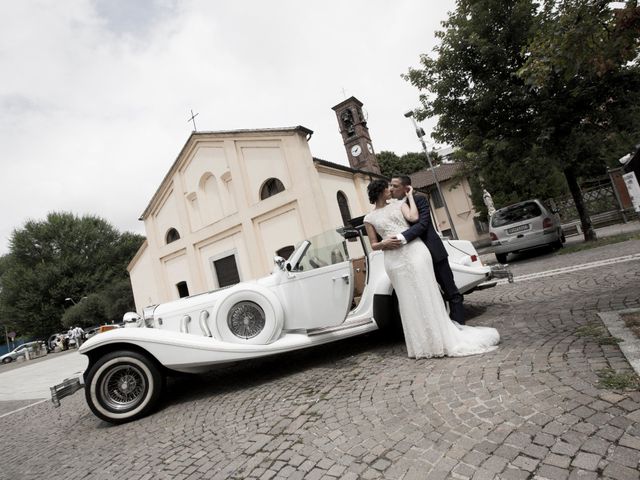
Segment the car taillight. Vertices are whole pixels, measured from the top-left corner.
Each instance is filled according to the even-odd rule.
[[[498,239],[495,233],[491,232],[490,233],[490,239],[493,241],[497,241]]]
[[[551,219],[549,218],[545,218],[543,221],[543,228],[551,228],[553,225],[553,223]]]
[[[472,255],[471,258],[472,263],[476,262],[477,260],[478,262],[478,257],[476,255]]]

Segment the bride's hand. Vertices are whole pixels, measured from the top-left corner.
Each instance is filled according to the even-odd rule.
[[[412,196],[414,192],[414,189],[411,185],[407,187],[407,196]]]

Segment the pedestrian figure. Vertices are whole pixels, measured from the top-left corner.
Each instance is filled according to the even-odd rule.
[[[84,338],[85,333],[83,329],[81,327],[77,326],[74,329],[75,338],[76,342],[76,346],[78,349],[82,345]]]

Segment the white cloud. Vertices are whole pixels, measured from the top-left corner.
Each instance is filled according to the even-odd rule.
[[[7,253],[10,230],[21,227],[28,218],[41,219],[50,211],[99,214],[121,229],[143,232],[143,225],[137,219],[192,130],[187,121],[191,107],[199,114],[196,120],[199,131],[303,125],[315,131],[310,146],[315,156],[343,164],[347,162],[332,107],[343,99],[342,89],[362,100],[369,115],[369,126],[376,150],[419,151],[419,145],[403,112],[418,105],[418,92],[399,76],[418,63],[420,54],[432,51],[435,31],[455,2],[436,2],[367,0],[314,2],[241,0],[230,2],[151,0],[140,1],[78,0],[61,3],[53,0],[0,2],[0,63],[4,67],[0,90],[0,254]]]

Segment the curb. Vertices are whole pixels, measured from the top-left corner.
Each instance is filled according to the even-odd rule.
[[[628,309],[616,311],[602,312],[597,313],[613,337],[620,338],[622,340],[618,345],[637,375],[640,376],[640,341],[630,329],[626,327],[625,323],[620,314],[640,312],[640,309]]]

